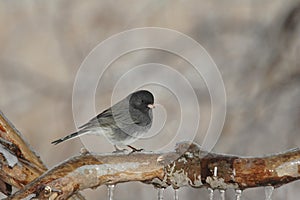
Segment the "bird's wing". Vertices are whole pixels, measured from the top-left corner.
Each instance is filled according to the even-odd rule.
[[[99,126],[103,127],[107,127],[113,123],[112,112],[111,114],[111,109],[108,109],[99,114],[95,117],[90,120],[85,124],[79,127],[79,129],[87,129]]]
[[[93,128],[99,126],[105,128],[113,128],[111,129],[118,128],[124,128],[130,125],[139,123],[138,121],[131,118],[128,109],[127,109],[123,107],[115,105],[117,107],[113,107],[106,110],[99,114],[95,117],[93,118],[85,124],[79,127],[79,129],[88,129]]]

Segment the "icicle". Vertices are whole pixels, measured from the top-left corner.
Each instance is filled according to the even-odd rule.
[[[242,190],[238,189],[237,190],[236,188],[235,193],[236,200],[241,200],[242,192]]]
[[[107,185],[108,189],[108,198],[109,200],[113,200],[113,196],[115,185],[113,184],[111,185]]]
[[[272,186],[269,186],[265,187],[265,200],[271,200],[271,197],[274,190],[274,187]]]
[[[209,200],[213,200],[214,192],[215,191],[211,188],[208,188],[209,196]]]
[[[225,190],[221,189],[219,190],[220,196],[220,200],[225,200]]]
[[[216,177],[217,177],[217,173],[218,169],[216,165],[214,168],[214,171],[213,176]]]
[[[158,188],[158,200],[163,200],[163,198],[164,188]]]
[[[180,189],[174,189],[174,200],[179,200],[178,192],[180,192],[178,190]]]

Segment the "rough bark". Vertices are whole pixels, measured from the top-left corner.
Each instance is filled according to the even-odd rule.
[[[151,184],[157,187],[166,187],[171,186],[175,188],[186,186],[197,188],[208,187],[214,189],[237,189],[242,190],[253,187],[268,186],[278,187],[289,182],[299,179],[300,150],[296,149],[274,155],[259,157],[242,157],[205,152],[196,144],[188,142],[179,143],[174,152],[162,153],[148,153],[116,154],[85,154],[76,156],[62,163],[50,170],[40,177],[7,199],[18,199],[31,197],[35,199],[64,199],[81,190],[88,188],[94,188],[100,186],[132,181],[141,181],[147,184]]]
[[[299,179],[300,167],[300,149],[295,149],[285,152],[267,156],[259,157],[242,157],[213,153],[205,151],[195,143],[189,142],[183,142],[178,144],[173,152],[161,153],[153,153],[141,152],[137,153],[101,154],[92,154],[87,152],[69,159],[55,167],[47,171],[46,167],[21,136],[21,135],[5,117],[0,112],[0,162],[1,166],[0,175],[0,189],[4,194],[9,195],[6,199],[67,199],[71,197],[74,199],[84,199],[78,192],[87,188],[95,188],[102,185],[107,185],[133,181],[140,181],[147,184],[151,184],[157,187],[166,187],[171,186],[175,188],[186,186],[198,188],[205,187],[224,190],[229,189],[235,189],[242,190],[253,187],[268,186],[278,187],[289,182]],[[21,190],[10,196],[12,186],[19,188]]]
[[[0,110],[0,191],[6,195],[10,195],[12,190],[12,186],[21,189],[26,185],[30,183],[37,178],[47,171],[47,169],[40,158],[33,150],[30,146],[25,140],[20,133],[4,115]],[[72,197],[72,199],[84,199],[80,194],[77,194]]]

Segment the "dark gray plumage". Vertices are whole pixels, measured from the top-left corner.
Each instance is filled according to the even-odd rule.
[[[117,149],[117,145],[126,145],[135,150],[135,148],[129,145],[132,143],[149,130],[152,124],[152,110],[154,102],[154,98],[151,92],[144,90],[139,90],[129,95],[125,98],[114,105],[110,108],[104,111],[79,128],[80,130],[65,137],[54,141],[53,140],[52,144],[58,144],[64,141],[75,138],[81,136],[85,134],[104,135],[115,147]]]

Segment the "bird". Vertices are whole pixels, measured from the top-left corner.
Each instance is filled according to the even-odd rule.
[[[140,151],[143,149],[137,149],[129,144],[131,144],[137,140],[151,128],[153,117],[152,109],[154,108],[154,97],[152,93],[147,90],[139,90],[130,94],[126,97],[109,108],[105,110],[93,118],[83,125],[79,127],[79,130],[60,139],[50,142],[55,145],[56,145],[65,141],[79,137],[87,134],[96,135],[101,135],[105,136],[108,141],[113,145],[117,152],[122,151],[118,146],[123,145],[127,146],[134,151]]]

